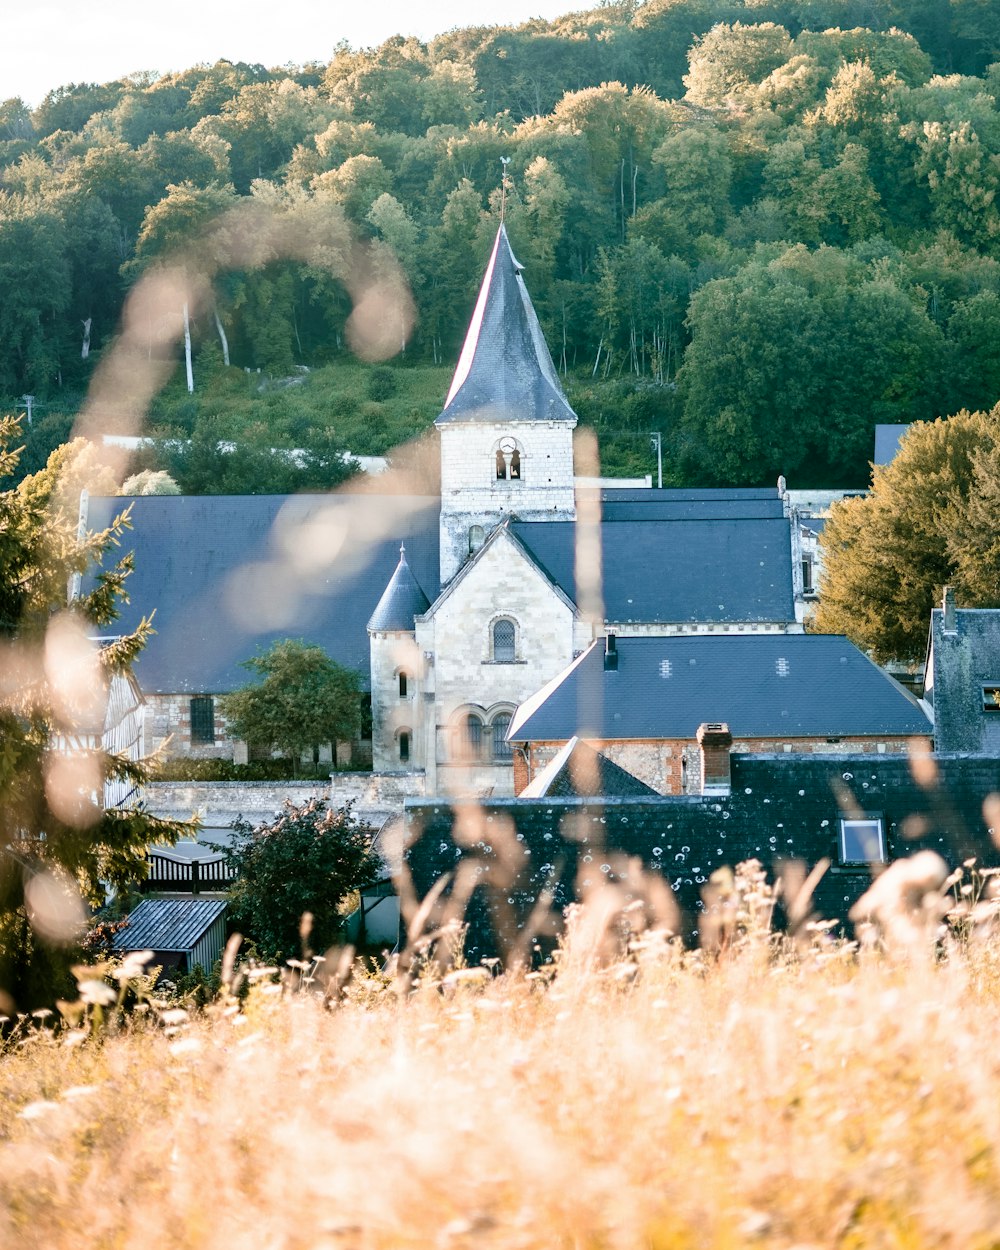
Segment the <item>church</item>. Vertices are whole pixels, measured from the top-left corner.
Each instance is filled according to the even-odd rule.
[[[576,417],[563,391],[504,224],[500,224],[451,386],[435,423],[440,451],[440,497],[405,493],[378,478],[333,495],[140,497],[133,501],[131,536],[136,566],[122,623],[128,628],[154,609],[156,633],[135,667],[147,704],[147,749],[169,740],[170,753],[246,759],[246,746],[228,739],[214,699],[249,680],[240,663],[281,637],[319,643],[334,660],[359,670],[371,694],[371,763],[376,774],[420,774],[425,794],[514,794],[517,747],[509,734],[516,712],[596,645],[628,648],[628,639],[714,638],[710,660],[739,655],[732,643],[760,636],[798,635],[796,679],[802,689],[815,681],[813,647],[802,627],[810,587],[801,520],[783,482],[777,488],[665,490],[624,486],[574,472]],[[683,743],[675,765],[662,762],[655,787],[662,793],[682,789]],[[104,526],[125,500],[92,499],[87,523]],[[852,750],[881,729],[852,720]],[[684,731],[693,746],[698,724],[715,715],[707,709]],[[840,737],[833,722],[823,724],[823,743]],[[348,743],[335,756],[346,764]]]

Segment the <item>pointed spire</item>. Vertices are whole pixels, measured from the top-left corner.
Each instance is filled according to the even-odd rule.
[[[410,570],[405,554],[405,545],[401,543],[399,561],[368,623],[368,632],[412,632],[414,628],[414,617],[427,611],[431,604]]]
[[[436,421],[437,426],[454,421],[506,422],[511,421],[564,421],[576,423],[576,417],[562,389],[521,274],[522,267],[513,255],[505,225],[501,223],[459,361],[443,410]]]

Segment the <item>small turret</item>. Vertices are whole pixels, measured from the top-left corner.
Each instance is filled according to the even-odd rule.
[[[368,622],[371,672],[373,768],[377,771],[409,770],[421,764],[419,746],[420,687],[422,680],[421,658],[415,642],[415,617],[425,613],[431,604],[411,571],[405,555],[405,546],[401,545],[399,562]]]

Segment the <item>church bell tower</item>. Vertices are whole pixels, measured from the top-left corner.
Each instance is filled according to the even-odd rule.
[[[441,582],[444,587],[490,534],[509,515],[525,521],[574,520],[573,431],[578,421],[563,391],[506,232],[501,223],[444,409],[434,423],[440,432],[442,505],[440,528]]]

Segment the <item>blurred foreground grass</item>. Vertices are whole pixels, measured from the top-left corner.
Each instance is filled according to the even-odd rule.
[[[821,939],[798,949],[766,937],[735,946],[722,958],[688,952],[649,934],[625,957],[598,964],[593,941],[571,935],[555,973],[489,977],[482,968],[422,979],[404,995],[382,977],[355,977],[333,1009],[308,993],[258,981],[241,1007],[232,998],[197,1016],[153,1011],[104,1041],[38,1035],[10,1049],[0,1061],[0,1245],[7,1248],[78,1246],[279,1248],[501,1247],[632,1248],[820,1247],[981,1248],[997,1246],[1000,1226],[1000,941],[936,941],[894,955]]]

